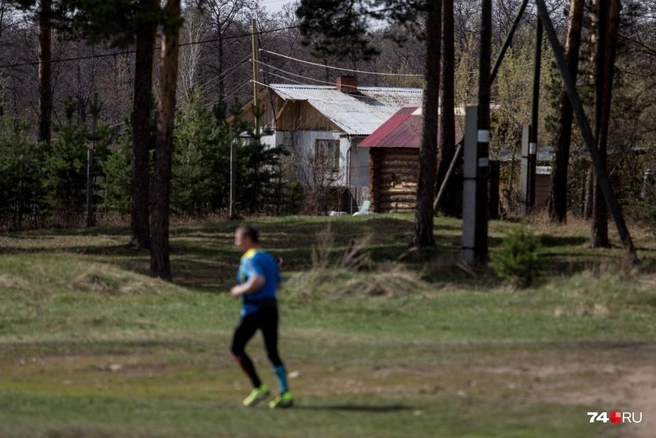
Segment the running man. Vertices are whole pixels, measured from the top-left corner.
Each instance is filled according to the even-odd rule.
[[[282,283],[277,262],[271,254],[259,248],[259,234],[255,228],[245,225],[237,228],[235,232],[235,246],[243,253],[237,276],[238,285],[231,289],[232,296],[236,298],[241,297],[243,303],[240,322],[234,333],[231,350],[241,367],[250,379],[254,389],[243,401],[244,407],[252,407],[269,396],[269,389],[260,379],[250,358],[245,351],[246,345],[259,328],[262,333],[268,357],[274,368],[280,391],[278,396],[268,404],[272,408],[285,408],[293,406],[293,398],[288,387],[286,370],[277,349],[278,333],[278,311],[276,293]]]

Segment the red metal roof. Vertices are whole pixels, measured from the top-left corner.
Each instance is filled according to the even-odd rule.
[[[420,106],[416,105],[405,105],[394,115],[384,123],[370,135],[359,143],[359,147],[377,147],[400,148],[418,148],[420,143],[422,123],[422,116],[413,114],[419,112]]]
[[[419,148],[421,140],[422,119],[421,108],[419,105],[406,105],[370,135],[361,141],[358,145],[360,147],[383,148]],[[456,115],[456,143],[460,141],[464,134],[464,117]]]

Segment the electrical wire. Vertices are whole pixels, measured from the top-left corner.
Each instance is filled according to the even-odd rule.
[[[222,100],[226,101],[227,99],[235,94],[244,87],[244,86],[253,83],[250,79],[240,85],[236,88],[232,90],[229,94],[225,96],[221,99],[221,98],[215,100],[209,104],[209,107],[213,107],[216,104]]]
[[[270,72],[268,74],[275,77],[291,82],[295,84],[302,85],[307,85],[304,83],[287,77]]]
[[[128,55],[136,53],[136,50],[126,50],[124,51],[120,51],[97,55],[90,55],[66,58],[52,59],[48,62],[51,64],[69,62],[82,60],[95,59],[124,55]],[[267,34],[287,30],[299,28],[301,25],[292,25],[279,28],[264,30],[256,32],[257,35]],[[36,66],[42,63],[38,61],[29,62],[0,65],[0,69],[21,67],[26,66]],[[205,44],[220,41],[219,37],[212,39],[180,44],[179,47],[184,47],[188,46]],[[224,41],[248,37],[252,37],[253,33],[245,33],[242,34],[224,37],[223,40]],[[160,48],[156,48],[158,51]]]
[[[355,73],[385,76],[412,77],[421,77],[424,75],[416,74],[386,73],[358,70],[326,65],[309,61],[304,60],[264,49],[259,50],[279,57],[280,57],[297,62],[317,67],[330,69],[350,72]]]
[[[250,60],[250,56],[248,56],[243,59],[216,77],[210,79],[204,84],[198,87],[201,89],[208,87],[209,90],[214,86],[220,81],[240,67],[245,63]]]
[[[334,86],[335,84],[334,82],[330,82],[312,78],[298,74],[290,72],[286,70],[276,67],[270,65],[260,61],[256,61],[259,62],[257,63],[264,66],[275,70],[280,71],[288,75],[312,81],[323,84]],[[278,76],[271,72],[267,73],[276,76]]]
[[[128,55],[136,53],[136,50],[125,50],[123,51],[111,52],[106,54],[81,56],[66,58],[52,59],[47,63],[51,64],[69,62],[92,59],[98,59],[123,55]],[[263,50],[274,55],[284,57],[299,62],[301,62],[321,67],[353,72],[357,73],[390,76],[422,76],[413,74],[397,74],[387,73],[369,72],[323,65],[295,58],[269,51]],[[179,44],[179,47],[183,47],[204,44],[221,41],[226,41],[248,37],[252,37],[253,33],[243,33],[245,34],[233,35],[222,38],[216,38],[200,41]],[[262,35],[282,31],[301,28],[301,24],[287,26],[266,30],[256,31],[255,35]],[[0,69],[13,68],[27,66],[37,66],[42,63],[39,61],[28,62],[0,65]],[[370,15],[397,9],[399,7],[392,7],[373,11],[362,15]],[[160,51],[160,48],[155,49]]]

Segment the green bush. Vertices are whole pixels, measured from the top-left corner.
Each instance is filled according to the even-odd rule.
[[[25,226],[42,226],[48,211],[48,194],[45,181],[49,172],[45,163],[48,153],[47,146],[32,139],[27,134],[30,127],[30,122],[26,120],[4,118],[0,122],[0,227],[7,227],[13,229],[19,229]]]
[[[108,157],[102,164],[102,171],[105,177],[100,183],[102,199],[101,208],[104,213],[117,213],[121,215],[125,215],[129,214],[130,208],[132,161],[133,135],[133,127],[127,122],[127,128],[119,137],[116,146],[110,150]]]
[[[87,179],[88,153],[90,146],[94,151],[92,170],[92,206],[96,205],[102,200],[100,192],[101,185],[97,182],[104,177],[104,165],[115,137],[112,129],[104,123],[99,123],[99,118],[102,106],[96,95],[90,106],[93,127],[88,127],[84,115],[74,118],[75,113],[79,109],[74,101],[69,100],[65,105],[66,115],[65,123],[54,127],[55,136],[51,144],[51,151],[46,160],[48,174],[46,183],[51,199],[51,203],[56,220],[63,225],[75,225],[81,218],[85,211],[87,195]]]
[[[492,253],[491,258],[490,265],[499,277],[513,286],[519,288],[525,288],[530,286],[538,274],[539,268],[539,257],[538,253],[540,245],[539,239],[523,227],[521,227],[512,231],[504,238],[500,247]]]

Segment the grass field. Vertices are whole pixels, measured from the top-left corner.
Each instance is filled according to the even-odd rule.
[[[128,230],[120,227],[83,230],[38,231],[0,235],[0,437],[628,437],[652,437],[656,426],[656,377],[652,371],[656,356],[656,239],[651,229],[632,227],[642,261],[641,268],[629,273],[620,270],[621,249],[588,250],[586,225],[580,222],[557,228],[538,221],[530,226],[542,239],[543,274],[535,288],[517,292],[506,287],[487,270],[473,272],[459,267],[460,221],[440,218],[436,223],[437,249],[409,252],[406,244],[412,235],[412,216],[387,215],[353,218],[288,218],[255,220],[262,231],[264,245],[282,258],[286,284],[281,297],[281,353],[291,374],[290,383],[298,404],[292,410],[272,411],[264,405],[244,410],[239,403],[251,388],[228,352],[232,329],[238,320],[239,303],[229,297],[239,254],[232,248],[233,222],[178,223],[172,232],[174,285],[148,278],[148,252],[125,248]],[[333,267],[352,241],[368,240],[365,271],[353,272]],[[587,411],[642,411],[641,424],[590,424]],[[264,380],[275,388],[275,380],[258,337],[248,348]],[[515,223],[490,223],[492,249]]]

